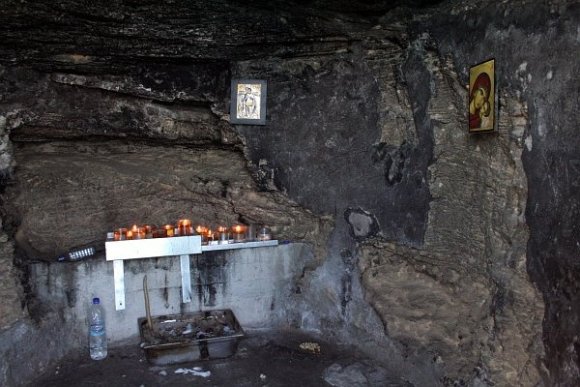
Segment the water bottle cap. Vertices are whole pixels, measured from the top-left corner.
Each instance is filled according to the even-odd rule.
[[[92,303],[96,305],[99,304],[100,304],[100,299],[98,297],[94,297],[96,298],[93,298]]]

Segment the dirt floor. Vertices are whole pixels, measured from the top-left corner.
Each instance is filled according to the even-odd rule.
[[[229,358],[204,360],[163,366],[150,364],[138,343],[109,348],[108,358],[100,361],[91,360],[87,351],[71,355],[27,386],[40,386],[44,387],[59,386],[133,386],[137,387],[164,386],[258,386],[266,387],[285,386],[315,387],[324,386],[374,386],[407,387],[413,385],[397,377],[388,374],[384,368],[351,348],[325,342],[301,332],[286,332],[253,332],[240,340],[235,354]],[[308,345],[302,345],[307,349],[301,349],[302,343],[312,343]],[[315,344],[320,346],[319,353]]]

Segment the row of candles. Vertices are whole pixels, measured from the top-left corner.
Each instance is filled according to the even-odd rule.
[[[257,231],[255,225],[244,225],[238,224],[231,227],[220,226],[213,230],[203,225],[199,225],[194,228],[190,219],[180,219],[176,225],[167,224],[162,227],[147,225],[138,226],[136,224],[129,228],[118,228],[114,232],[108,233],[107,240],[112,241],[132,240],[181,236],[201,235],[203,244],[213,244],[252,241],[263,241],[272,239],[270,229],[266,227],[262,227]]]

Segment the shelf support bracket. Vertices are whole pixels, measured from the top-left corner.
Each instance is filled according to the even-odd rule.
[[[120,259],[113,261],[114,280],[115,308],[117,311],[125,309],[125,296],[124,273],[124,261]]]
[[[181,271],[182,293],[182,302],[187,303],[191,302],[191,295],[192,291],[191,284],[190,261],[190,256],[186,254],[184,255],[180,255]]]

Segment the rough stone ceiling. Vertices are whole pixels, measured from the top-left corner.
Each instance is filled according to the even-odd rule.
[[[228,1],[233,4],[243,5],[251,7],[271,8],[284,9],[295,9],[293,10],[306,9],[317,10],[334,12],[346,14],[354,14],[372,16],[379,16],[395,8],[400,7],[419,8],[439,4],[443,0],[379,0],[377,1],[369,0],[298,0],[286,1],[282,0],[266,1],[262,0],[254,1],[250,3],[237,0]]]
[[[0,53],[0,63],[39,61],[61,54],[74,54],[96,56],[130,57],[197,58],[223,58],[226,51],[228,59],[245,57],[260,57],[263,52],[246,55],[238,55],[229,48],[242,45],[247,48],[266,47],[274,41],[284,41],[296,44],[321,39],[334,39],[345,35],[346,31],[366,30],[369,24],[397,7],[424,7],[436,4],[442,0],[384,0],[378,1],[350,0],[295,0],[290,2],[282,0],[245,2],[238,0],[192,1],[180,0],[155,1],[115,0],[104,5],[87,1],[61,0],[41,0],[34,2],[6,0],[0,15]],[[229,27],[218,29],[218,25]]]
[[[305,0],[296,0],[291,3],[301,6],[316,9],[320,9],[338,12],[348,14],[355,14],[373,16],[379,16],[397,7],[403,6],[413,8],[435,5],[443,0],[379,0],[381,1],[363,0],[317,0],[313,1]]]

